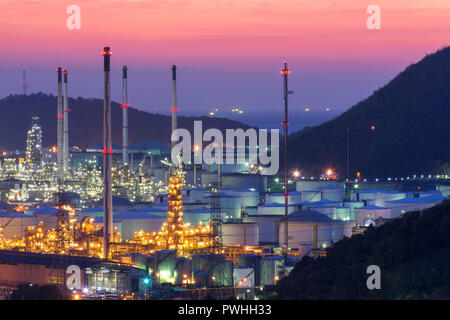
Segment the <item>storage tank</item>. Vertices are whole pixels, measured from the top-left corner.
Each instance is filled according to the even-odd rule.
[[[247,189],[243,189],[235,191],[234,190],[232,194],[240,198],[241,200],[241,208],[244,209],[248,207],[254,207],[258,206],[259,202],[259,192],[255,190],[257,189],[251,188]]]
[[[254,287],[255,285],[255,273],[253,268],[243,267],[237,267],[239,268],[234,268],[233,274],[234,278],[234,286],[238,288],[245,288]]]
[[[233,245],[256,246],[259,244],[259,228],[257,223],[244,223],[222,223],[222,237],[224,245]]]
[[[285,205],[280,203],[269,203],[271,204],[266,204],[258,206],[257,213],[259,215],[284,215],[285,213]],[[292,205],[288,205],[288,215],[296,210],[296,206],[291,204]]]
[[[189,279],[189,281],[193,281],[192,274],[192,265],[191,260],[188,259],[183,257],[184,258],[180,258],[176,259],[176,278],[175,280],[176,284],[187,284]]]
[[[159,283],[165,283],[167,282],[174,283],[175,279],[175,274],[176,254],[176,250],[160,250],[155,252],[156,262],[156,276]]]
[[[233,261],[225,260],[222,256],[222,259],[213,261],[210,267],[210,285],[215,286],[224,287],[233,286]]]
[[[265,195],[265,204],[271,204],[273,203],[284,204],[285,202],[283,193],[269,193]],[[289,194],[288,200],[288,204],[292,204],[301,202],[302,196],[301,197],[301,192],[295,191],[290,191]]]
[[[281,279],[287,277],[294,268],[294,266],[284,265],[280,265],[282,266],[277,266],[276,270],[276,274],[279,279]]]
[[[312,243],[300,243],[299,246],[299,255],[300,259],[306,256],[312,257],[312,250],[313,248]]]
[[[366,220],[375,220],[379,218],[387,219],[391,218],[391,209],[389,208],[374,206],[368,206],[364,207],[355,209],[355,219],[357,224],[364,226]]]
[[[318,201],[322,200],[322,194],[320,191],[316,190],[304,190],[306,191],[301,191],[301,202],[311,202]]]
[[[209,258],[207,254],[196,254],[198,255],[193,255],[191,256],[192,264],[192,269],[206,271],[208,272],[209,270],[208,261],[209,263]]]
[[[226,174],[222,175],[221,180],[223,187],[233,187],[237,189],[244,189],[253,188],[257,190],[255,191],[262,192],[266,192],[267,188],[267,176],[256,174],[234,173],[236,174]]]
[[[321,213],[327,216],[331,219],[333,219],[335,215],[335,212],[336,206],[330,205],[319,205],[315,206],[311,209],[317,212]]]
[[[345,221],[352,220],[351,217],[350,213],[349,208],[345,207],[336,207],[335,210],[335,214],[333,219],[337,220],[341,220]]]
[[[349,208],[349,212],[350,220],[354,220],[355,219],[354,214],[354,210],[355,208],[359,208],[364,207],[364,202],[362,201],[347,201],[349,202],[344,202],[344,204],[343,205],[348,208]]]
[[[330,186],[318,189],[321,191],[321,199],[323,200],[338,201],[342,202],[344,200],[344,196],[345,192],[343,183],[337,187],[331,186]]]
[[[207,286],[209,281],[209,276],[208,272],[200,270],[197,270],[193,269],[193,274],[194,280],[196,285],[200,287]]]
[[[207,202],[211,202],[211,198],[216,195],[219,199],[220,207],[220,211],[225,213],[226,220],[227,219],[240,219],[241,217],[241,200],[239,197],[225,193],[219,193],[215,195],[209,194],[205,195],[205,199],[207,199]]]
[[[248,255],[243,255],[239,256],[239,267],[244,267],[253,268],[255,274],[254,277],[255,285],[258,286],[260,285],[261,265],[260,267],[261,261],[261,256],[253,254],[246,254]]]
[[[335,180],[317,180],[307,179],[303,179],[296,182],[296,191],[316,191],[320,189],[320,188],[329,187],[339,187],[339,186],[344,184],[345,183]]]
[[[269,258],[263,259],[261,261],[261,277],[260,275],[261,282],[261,286],[266,286],[275,285],[276,283],[276,271],[278,267],[283,265],[282,257],[273,257]]]
[[[390,201],[398,200],[406,198],[406,193],[402,192],[394,191],[383,191],[378,193],[377,193],[374,198],[374,202],[370,204],[373,205],[382,207],[386,207],[389,200]]]
[[[139,269],[147,270],[147,256],[146,256],[142,254],[132,254],[131,257],[131,262],[136,265]]]

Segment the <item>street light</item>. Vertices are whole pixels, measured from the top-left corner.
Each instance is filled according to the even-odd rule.
[[[148,278],[146,278],[144,279],[145,289],[145,300],[147,300],[147,291],[148,285],[150,281]]]

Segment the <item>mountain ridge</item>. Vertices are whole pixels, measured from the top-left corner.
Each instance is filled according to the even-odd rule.
[[[40,92],[27,95],[10,95],[0,100],[0,146],[1,150],[24,150],[26,143],[26,133],[31,128],[31,116],[39,116],[43,134],[43,145],[47,147],[56,144],[56,134],[57,128],[56,113],[57,97]],[[84,149],[89,146],[102,141],[103,127],[103,100],[96,98],[69,98],[69,106],[71,110],[69,114],[69,130],[70,146],[78,146]],[[137,142],[158,141],[170,144],[171,116],[147,112],[130,107],[128,111],[129,131],[129,145]],[[193,120],[202,120],[203,130],[210,128],[217,128],[221,130],[241,128],[245,130],[251,127],[243,123],[225,118],[214,118],[205,116],[199,117],[177,116],[178,127],[187,129],[193,134]],[[122,146],[122,109],[120,103],[112,102],[112,142]]]

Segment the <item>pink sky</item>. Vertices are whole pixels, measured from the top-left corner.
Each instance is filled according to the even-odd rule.
[[[76,59],[79,64],[96,63],[92,56],[107,43],[118,56],[151,65],[176,59],[191,65],[205,64],[213,66],[220,64],[238,68],[244,65],[259,67],[262,62],[277,62],[284,58],[307,65],[341,61],[345,64],[353,62],[372,65],[410,62],[448,43],[450,31],[450,0],[380,0],[376,1],[354,0],[337,1],[329,0],[120,0],[10,0],[0,0],[0,34],[2,41],[1,58],[10,62],[28,59],[54,63],[68,58]],[[381,9],[382,29],[370,31],[366,28],[367,6],[376,3]],[[77,4],[81,9],[81,30],[67,30],[65,23],[67,18],[66,7],[71,4]]]
[[[69,93],[74,96],[101,97],[101,49],[106,45],[111,47],[113,54],[113,99],[120,100],[120,68],[122,64],[128,64],[130,75],[130,104],[152,111],[166,110],[170,103],[170,66],[176,63],[179,67],[180,112],[187,110],[201,110],[206,113],[216,106],[230,109],[234,106],[242,106],[251,110],[275,110],[280,104],[280,76],[278,70],[286,59],[292,68],[291,86],[296,92],[291,103],[298,109],[328,106],[343,111],[385,84],[408,65],[448,44],[450,32],[450,0],[205,0],[0,0],[0,70],[4,75],[0,80],[0,97],[20,91],[21,67],[28,66],[31,91],[55,92],[56,66],[68,67],[71,72]],[[81,7],[81,30],[66,29],[66,8],[73,4]],[[367,30],[367,7],[374,4],[381,8],[381,30]]]

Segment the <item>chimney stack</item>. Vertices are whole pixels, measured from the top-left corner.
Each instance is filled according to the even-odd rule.
[[[177,128],[177,114],[178,110],[177,106],[176,85],[176,65],[173,65],[172,68],[172,106],[171,110],[172,118],[172,128],[171,135]],[[176,142],[172,142],[172,148],[174,147],[175,143]],[[172,158],[172,162],[176,161]]]
[[[123,134],[122,153],[123,165],[128,164],[128,110],[129,106],[127,100],[127,72],[128,68],[124,64],[123,69],[123,79],[122,98],[123,120]]]
[[[57,157],[58,175],[59,179],[63,179],[63,142],[64,144],[63,137],[63,119],[64,115],[63,112],[62,89],[62,74],[63,70],[60,66],[57,70],[58,80],[57,113]]]
[[[68,94],[67,83],[68,71],[64,69],[64,89],[63,110],[64,110],[63,117],[63,165],[64,171],[65,173],[68,169],[69,165],[69,121],[68,112],[70,111],[68,105]]]
[[[111,53],[109,47],[105,47],[102,53],[104,58],[104,120],[103,118],[104,133],[103,167],[104,175],[103,210],[104,210],[103,223],[104,249],[104,259],[111,259],[110,243],[112,239],[113,231],[112,202],[112,176],[111,172],[112,162],[111,126],[111,112],[110,89],[110,57]]]

